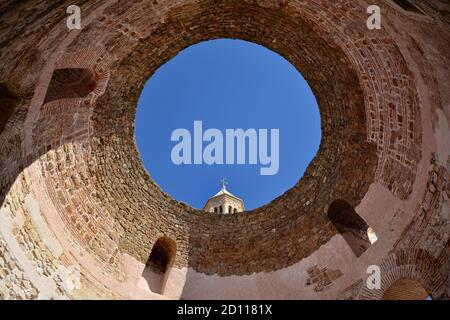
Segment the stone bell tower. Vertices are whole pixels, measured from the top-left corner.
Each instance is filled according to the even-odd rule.
[[[244,203],[243,200],[230,193],[226,188],[227,183],[225,178],[220,180],[222,186],[221,190],[216,194],[210,198],[209,198],[204,207],[204,211],[209,212],[213,212],[221,214],[229,214],[234,213],[241,212],[245,211]]]

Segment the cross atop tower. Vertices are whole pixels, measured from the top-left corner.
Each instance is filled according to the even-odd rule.
[[[221,180],[220,178],[220,182],[222,186],[222,189],[225,189],[227,184],[228,184],[228,182],[226,178],[222,178]]]

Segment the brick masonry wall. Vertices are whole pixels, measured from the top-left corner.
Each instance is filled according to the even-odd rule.
[[[37,1],[5,1],[0,10],[4,23],[0,30],[0,84],[13,89],[16,99],[0,134],[1,214],[13,217],[19,212],[28,223],[2,246],[9,250],[15,240],[37,273],[27,288],[15,279],[4,283],[3,297],[47,295],[72,297],[60,280],[53,280],[51,291],[32,287],[60,266],[66,267],[77,262],[96,266],[91,270],[82,270],[84,282],[91,284],[79,296],[122,297],[114,288],[114,283],[125,281],[124,254],[145,264],[156,240],[164,235],[176,241],[177,251],[174,264],[176,268],[189,267],[203,274],[246,275],[283,269],[311,256],[338,233],[326,216],[329,203],[342,198],[355,207],[363,201],[384,201],[371,195],[369,187],[375,184],[387,189],[403,207],[418,207],[413,213],[401,209],[388,225],[398,237],[395,246],[384,250],[377,259],[387,259],[400,250],[425,250],[432,261],[441,283],[426,288],[445,298],[444,282],[448,283],[448,218],[448,153],[446,165],[442,166],[442,152],[437,152],[441,165],[435,165],[428,182],[419,174],[432,163],[429,126],[435,133],[442,129],[427,115],[438,109],[450,120],[450,94],[445,86],[449,47],[448,22],[445,18],[450,7],[437,0],[424,8],[434,23],[415,24],[402,12],[379,1],[388,27],[370,33],[365,26],[367,17],[364,2],[344,0],[333,3],[323,0],[303,1],[191,1],[187,0],[155,1],[83,1],[79,3],[86,20],[84,30],[68,32],[65,26],[65,9],[69,3],[61,1],[51,5]],[[145,82],[157,68],[185,47],[204,40],[221,37],[238,38],[258,43],[279,53],[299,69],[314,91],[320,107],[323,139],[318,153],[297,185],[267,205],[253,211],[226,216],[200,212],[170,198],[148,176],[141,163],[134,141],[134,119],[137,100]],[[53,71],[61,68],[86,68],[99,77],[89,96],[67,98],[45,102]],[[331,288],[336,281],[342,284],[342,296],[353,298],[360,296],[361,278],[350,283],[344,271],[322,266],[323,275],[311,270],[311,280],[319,294]],[[40,245],[40,234],[33,232],[32,212],[22,206],[31,198],[46,208],[41,212],[61,244],[62,256],[56,257]],[[18,19],[18,13],[34,8],[24,19]],[[425,183],[428,187],[424,197],[419,193]],[[402,230],[411,215],[417,216]]]

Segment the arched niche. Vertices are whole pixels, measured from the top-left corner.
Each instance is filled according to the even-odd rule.
[[[357,257],[361,256],[377,239],[375,232],[357,213],[355,210],[347,201],[339,199],[332,202],[328,209],[328,218],[347,243],[355,255]]]
[[[149,290],[155,293],[164,294],[164,288],[176,255],[176,242],[167,237],[160,237],[155,243],[148,259],[144,270],[142,276]]]

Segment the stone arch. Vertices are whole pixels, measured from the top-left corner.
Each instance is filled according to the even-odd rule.
[[[176,255],[176,242],[170,238],[163,236],[156,241],[153,247],[144,269],[142,276],[149,288],[152,292],[162,294],[164,293],[165,285]]]
[[[347,201],[339,199],[332,202],[328,209],[328,218],[344,239],[357,257],[361,256],[370,246],[371,242],[369,238],[369,233],[373,231],[364,220],[359,216],[355,210]]]

